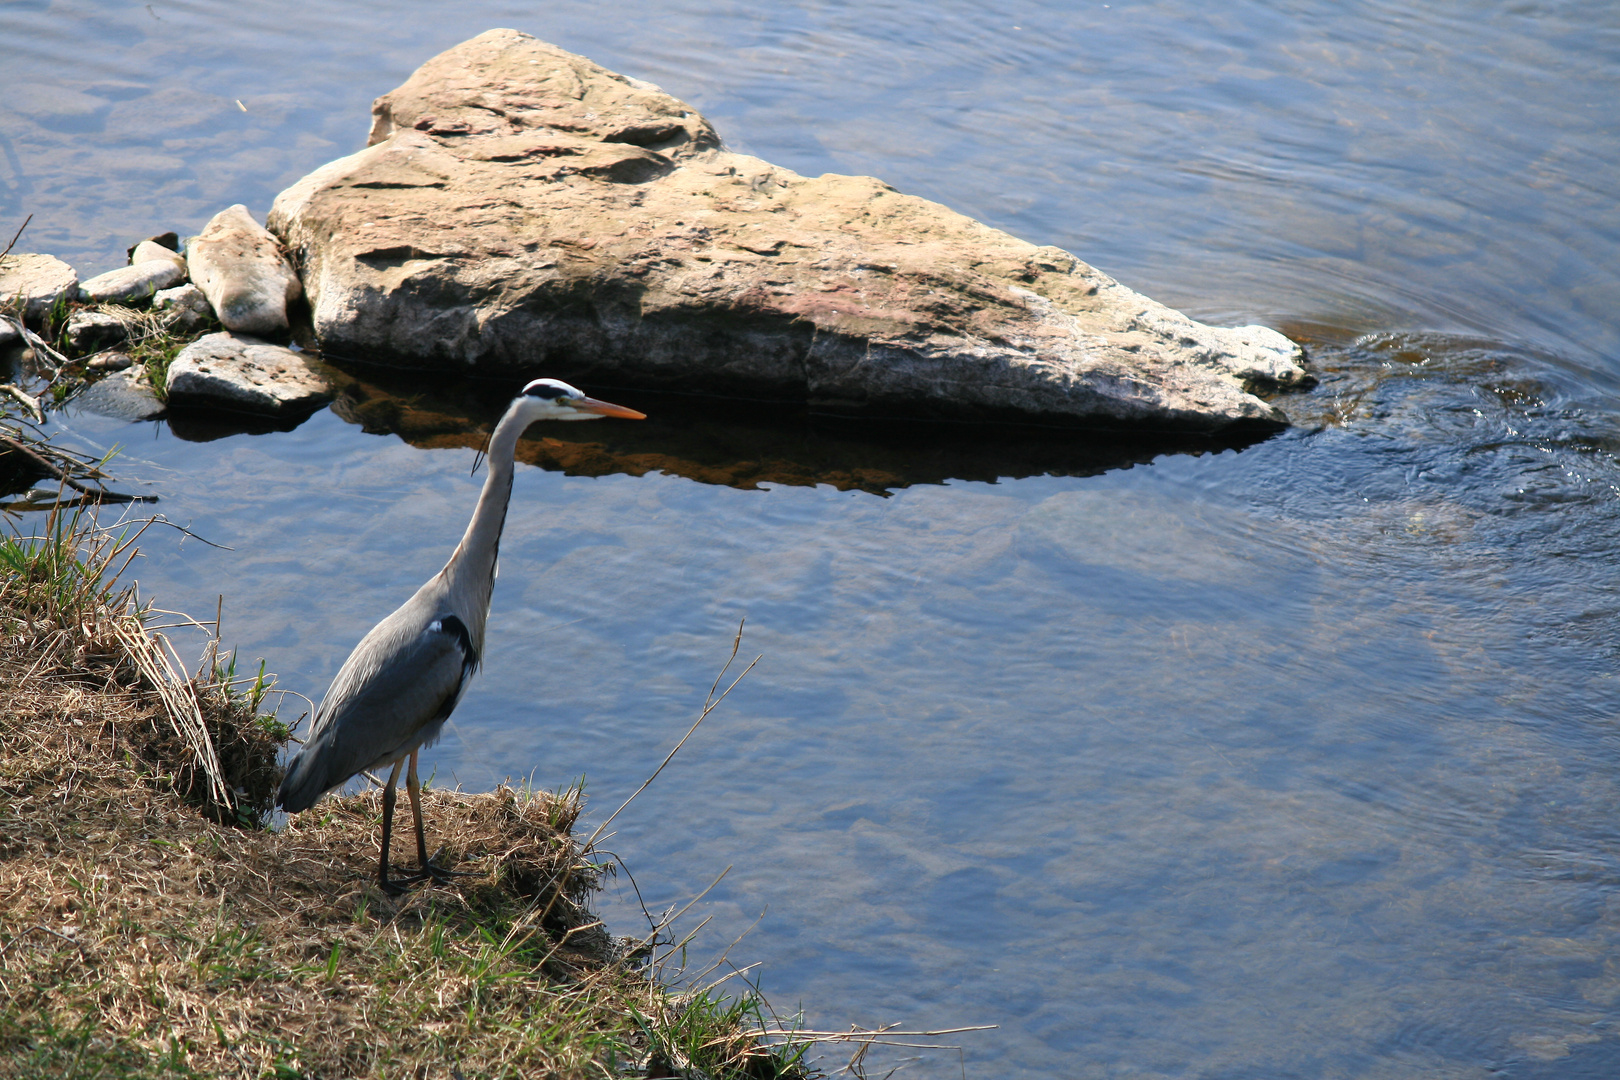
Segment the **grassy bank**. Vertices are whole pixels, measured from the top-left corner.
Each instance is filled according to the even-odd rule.
[[[471,875],[391,899],[372,884],[381,809],[376,792],[327,801],[274,832],[264,827],[286,728],[257,712],[263,682],[233,682],[215,653],[191,679],[115,577],[134,540],[98,532],[88,517],[58,513],[29,537],[0,531],[0,1075],[23,1077],[399,1077],[804,1076],[803,1047],[765,1046],[760,1000],[672,987],[659,978],[655,945],[630,946],[611,937],[589,911],[600,870],[569,832],[581,809],[576,794],[424,792],[432,846],[445,845],[443,861]]]

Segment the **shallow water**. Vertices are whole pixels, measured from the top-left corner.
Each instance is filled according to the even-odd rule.
[[[728,6],[462,5],[455,26],[424,5],[389,18],[343,3],[257,14],[220,5],[0,4],[0,230],[35,212],[27,243],[97,273],[149,231],[194,230],[220,205],[243,200],[261,216],[277,189],[364,139],[367,104],[435,51],[489,26],[514,25],[661,86],[701,107],[733,146],[803,172],[870,172],[1035,241],[1065,246],[1150,295],[1215,321],[1266,321],[1307,338],[1321,386],[1282,401],[1298,426],[1258,445],[1104,455],[1093,445],[866,431],[615,392],[652,420],[535,434],[517,481],[483,674],[430,759],[440,778],[480,788],[512,775],[554,787],[585,774],[599,819],[649,773],[695,713],[743,615],[759,666],[618,823],[613,843],[655,911],[734,869],[696,910],[711,954],[765,915],[732,957],[755,963],[778,1008],[802,1002],[812,1024],[999,1025],[913,1067],[975,1076],[1606,1077],[1620,1073],[1615,641],[1620,601],[1609,562],[1620,527],[1615,398],[1620,367],[1620,11],[1595,3],[1326,4],[1274,4],[870,5]],[[208,612],[225,592],[225,637],[317,698],[356,637],[442,563],[478,490],[462,419],[489,420],[505,390],[458,391],[427,416],[413,387],[365,372],[342,406],[286,433],[225,436],[67,415],[62,439],[124,447],[128,484],[157,492],[163,513],[232,551],[156,536],[138,576],[164,606]],[[635,930],[637,899],[622,878],[606,904],[616,930]]]

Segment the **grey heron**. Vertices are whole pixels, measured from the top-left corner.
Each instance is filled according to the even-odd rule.
[[[544,420],[589,420],[607,416],[644,420],[638,411],[589,398],[579,390],[556,379],[531,381],[508,407],[489,438],[487,476],[466,531],[444,568],[362,638],[339,670],[317,711],[304,747],[289,764],[276,803],[291,814],[310,808],[326,793],[362,771],[391,767],[383,796],[383,825],[379,882],[387,892],[399,891],[389,878],[389,849],[399,773],[407,761],[406,783],[413,814],[421,870],[406,882],[445,873],[431,866],[425,842],[417,767],[420,748],[433,744],[480,664],[501,534],[512,489],[516,441],[531,424]]]

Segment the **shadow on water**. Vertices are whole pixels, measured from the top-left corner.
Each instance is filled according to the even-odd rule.
[[[164,414],[169,427],[175,436],[184,441],[197,443],[210,442],[236,435],[263,435],[292,431],[308,417],[284,418],[261,417],[242,413],[184,409],[170,409]]]
[[[1039,475],[1088,476],[1147,463],[1164,454],[1203,454],[1247,447],[1267,437],[1263,432],[1216,436],[1128,431],[1083,431],[1027,426],[846,418],[815,414],[792,404],[588,385],[591,392],[645,412],[650,419],[636,424],[553,424],[534,429],[519,446],[518,459],[546,469],[579,476],[672,474],[715,485],[754,490],[762,484],[832,487],[881,494],[910,486],[958,480],[990,481]],[[481,447],[515,390],[514,380],[425,375],[383,367],[347,365],[333,369],[340,387],[331,411],[370,434],[394,435],[419,448]],[[290,429],[294,423],[220,414],[175,413],[169,420],[176,437],[191,441],[209,441],[233,434],[258,434]]]
[[[714,485],[753,490],[764,484],[829,487],[883,494],[920,484],[1049,476],[1085,477],[1145,464],[1167,455],[1195,456],[1254,447],[1272,436],[1264,431],[1207,435],[1129,430],[1089,431],[993,423],[975,424],[820,415],[796,404],[633,389],[590,383],[590,391],[648,413],[645,423],[553,425],[533,429],[518,449],[520,461],[573,476],[671,474]],[[1595,450],[1613,449],[1608,426],[1572,404],[1556,360],[1514,344],[1440,333],[1359,333],[1327,324],[1297,323],[1286,330],[1307,347],[1314,385],[1276,398],[1298,431],[1354,427],[1376,419],[1389,435],[1391,401],[1420,397],[1424,408],[1395,410],[1431,429],[1455,415],[1469,431],[1451,431],[1467,446],[1480,407],[1503,408],[1543,420],[1562,417],[1562,435]],[[481,448],[515,388],[514,380],[440,375],[346,362],[328,368],[339,388],[331,412],[370,434],[393,435],[418,448]],[[289,431],[302,421],[215,412],[175,411],[167,419],[176,437],[195,442]],[[1410,430],[1420,444],[1431,438]]]

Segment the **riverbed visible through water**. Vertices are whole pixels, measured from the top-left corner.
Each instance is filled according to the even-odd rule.
[[[703,111],[731,146],[803,173],[869,173],[1035,242],[1062,246],[1144,293],[1214,323],[1266,322],[1305,342],[1319,386],[1278,400],[1296,426],[1252,445],[1115,446],[1028,432],[979,437],[845,425],[725,403],[586,387],[652,417],[533,432],[515,485],[483,672],[426,762],[439,782],[484,789],[508,777],[555,789],[583,776],[597,822],[648,776],[695,715],[743,617],[754,670],[618,822],[611,841],[653,911],[687,901],[732,867],[686,920],[709,919],[691,954],[749,965],[780,1012],[803,1006],[810,1026],[997,1027],[948,1039],[962,1050],[885,1050],[902,1076],[1607,1078],[1620,1075],[1620,594],[1614,562],[1620,517],[1620,8],[1604,3],[1181,3],[418,4],[10,3],[0,5],[0,244],[32,212],[21,250],[51,251],[93,275],[154,232],[196,232],[217,209],[242,201],[262,220],[276,191],[365,141],[369,103],[435,53],[492,26],[513,26],[662,87]],[[224,549],[153,529],[133,573],[161,606],[211,616],[223,592],[225,641],[316,700],[359,635],[444,562],[477,495],[473,447],[511,387],[436,387],[363,370],[349,405],[267,435],[125,423],[70,408],[52,428],[65,445],[119,449],[122,486],[158,495],[157,511]],[[602,903],[616,933],[647,925],[623,875]]]

